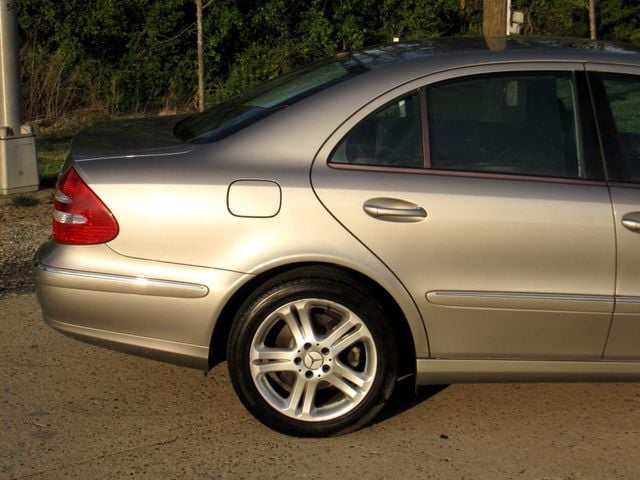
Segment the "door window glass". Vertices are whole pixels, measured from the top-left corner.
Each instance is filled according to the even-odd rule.
[[[432,86],[427,88],[427,103],[431,167],[437,169],[561,177],[586,177],[580,153],[575,102],[574,84],[570,73],[527,73],[523,74],[504,74],[469,77]]]
[[[622,156],[625,178],[636,182],[640,181],[640,78],[632,76],[611,76],[603,78],[604,87],[614,120],[618,143]]]
[[[336,149],[330,159],[330,163],[353,164],[394,167],[409,167],[418,168],[423,167],[422,141],[419,94],[415,94],[395,101],[378,110],[361,122],[349,132]]]

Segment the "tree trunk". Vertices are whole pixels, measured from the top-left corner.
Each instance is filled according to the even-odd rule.
[[[205,107],[204,82],[204,69],[203,46],[203,27],[202,23],[203,19],[203,9],[202,0],[195,0],[196,5],[197,41],[197,51],[198,73],[198,107],[199,111],[204,111]]]
[[[590,31],[590,36],[591,40],[596,40],[597,38],[596,23],[595,0],[589,0],[589,9]]]

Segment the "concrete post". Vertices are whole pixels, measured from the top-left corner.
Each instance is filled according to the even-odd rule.
[[[17,0],[0,0],[0,194],[4,195],[14,193],[37,191],[39,187],[39,178],[34,135],[30,126],[22,124],[19,66],[19,51],[17,17],[16,13],[17,5]]]

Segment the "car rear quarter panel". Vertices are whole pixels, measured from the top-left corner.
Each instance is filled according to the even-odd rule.
[[[183,161],[175,158],[94,160],[79,163],[78,170],[114,214],[120,226],[120,235],[107,245],[112,251],[131,260],[191,267],[239,275],[242,284],[252,277],[280,267],[303,263],[321,263],[337,265],[357,271],[377,282],[396,300],[408,322],[414,339],[416,354],[428,358],[429,350],[423,322],[412,299],[396,277],[331,216],[317,200],[309,183],[309,171],[313,150],[296,163],[278,162],[279,156],[275,153],[262,163],[226,149],[220,150],[203,146]],[[266,180],[277,184],[281,190],[281,207],[275,216],[260,218],[234,216],[227,207],[229,186],[239,180]],[[191,299],[187,302],[212,302],[211,318],[198,320],[199,326],[193,333],[199,344],[210,339],[217,316],[226,301],[209,297],[209,299]],[[215,281],[203,283],[214,291],[217,287]],[[173,313],[178,316],[180,302],[170,301],[178,309]],[[119,180],[114,172],[120,172],[124,181]],[[105,324],[108,320],[102,319],[96,325]],[[233,285],[232,292],[241,287]],[[105,266],[97,265],[98,272]]]
[[[336,127],[371,98],[395,86],[395,75],[389,75],[378,82],[348,85],[333,92],[322,93],[274,115],[226,139],[211,144],[201,145],[188,154],[180,155],[81,161],[75,167],[116,216],[121,232],[107,247],[125,257],[258,275],[278,267],[309,262],[339,265],[360,272],[380,284],[396,301],[404,313],[413,334],[417,356],[428,357],[429,351],[424,325],[414,302],[395,275],[334,219],[317,199],[310,185],[310,167],[317,150]],[[271,181],[281,189],[281,205],[277,215],[263,218],[233,216],[228,207],[229,188],[235,181]]]

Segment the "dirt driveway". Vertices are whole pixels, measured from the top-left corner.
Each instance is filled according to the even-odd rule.
[[[223,478],[426,479],[634,479],[640,476],[640,384],[594,384],[460,385],[422,391],[417,397],[406,391],[397,396],[378,423],[355,433],[332,439],[298,439],[279,435],[258,424],[242,407],[232,392],[224,364],[215,368],[206,379],[200,372],[95,348],[64,337],[42,323],[34,295],[9,295],[0,301],[0,369],[2,381],[0,420],[0,479],[134,478],[167,479]]]

